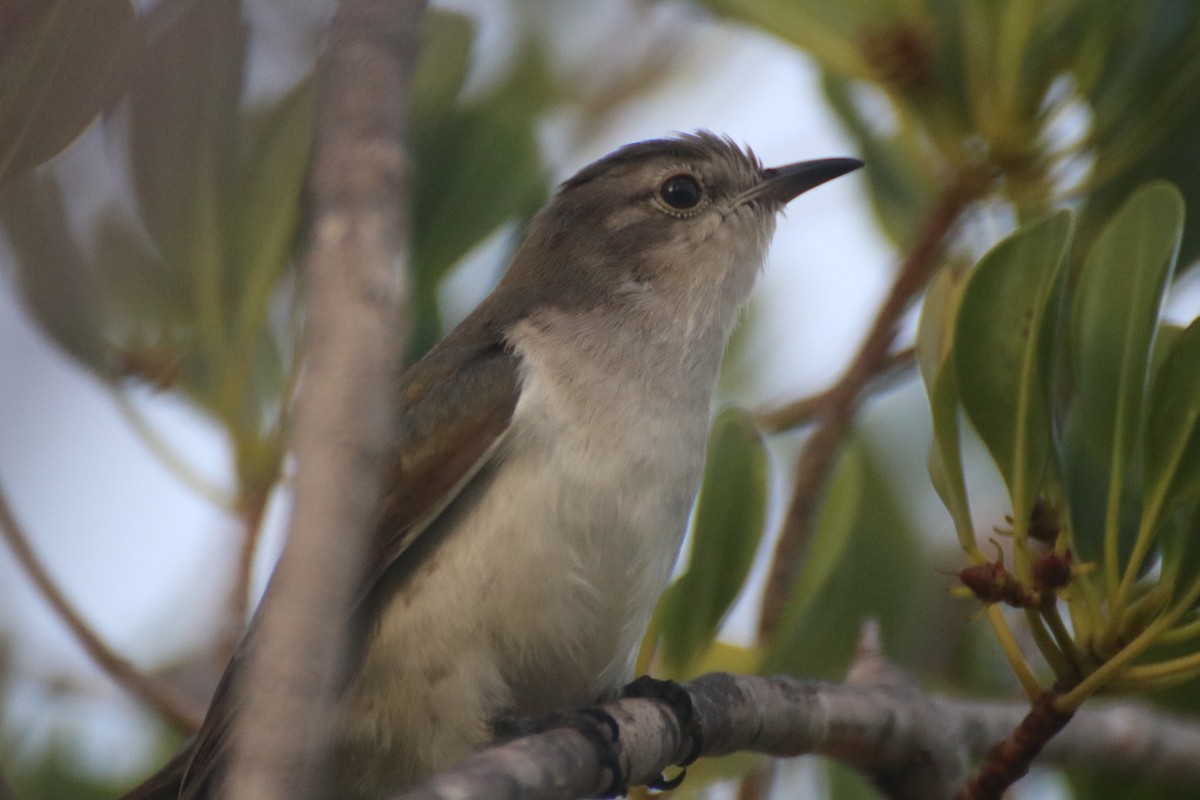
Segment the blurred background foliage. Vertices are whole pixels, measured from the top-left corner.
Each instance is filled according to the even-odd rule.
[[[735,606],[757,608],[762,568],[792,488],[789,465],[812,420],[805,413],[762,427],[763,415],[731,408],[717,415],[692,537],[643,647],[641,667],[682,679],[714,668],[840,679],[848,666],[862,619],[880,618],[888,654],[934,690],[1002,697],[1067,678],[1083,697],[1108,688],[1138,691],[1179,712],[1199,710],[1196,595],[1200,485],[1200,334],[1190,319],[1161,315],[1188,295],[1200,228],[1182,209],[1200,209],[1200,6],[1190,0],[712,0],[629,3],[616,28],[595,31],[592,52],[564,67],[553,22],[574,14],[570,0],[511,5],[511,59],[482,77],[474,69],[483,34],[477,17],[437,7],[429,11],[411,108],[413,337],[409,357],[416,358],[452,325],[444,285],[464,259],[487,250],[494,281],[524,222],[553,191],[544,122],[570,109],[577,143],[685,70],[693,26],[748,26],[789,44],[817,67],[825,100],[869,166],[863,174],[873,219],[901,260],[929,235],[933,215],[950,212],[953,224],[933,243],[939,266],[924,298],[919,338],[907,316],[896,349],[902,356],[839,449],[779,620],[766,638],[726,624]],[[315,95],[310,69],[326,8],[309,18],[309,58],[264,88],[252,80],[250,16],[238,0],[6,0],[0,7],[0,224],[9,247],[6,276],[40,330],[101,385],[166,469],[239,519],[245,531],[221,615],[226,621],[209,654],[181,655],[208,686],[247,614],[254,559],[269,500],[286,476],[283,441],[297,366],[307,159],[312,143]],[[73,760],[69,726],[45,746],[29,748],[11,727],[0,741],[0,770],[21,798],[111,797],[121,780]],[[210,483],[158,434],[129,396],[145,388],[184,399],[222,430],[232,452],[232,491]],[[1045,592],[1030,608],[986,611],[992,626],[1010,629],[1021,650],[1002,652],[972,601],[948,595],[960,567],[995,565],[990,539],[999,540],[1021,590]],[[1190,795],[1137,777],[1079,773],[1041,781],[1038,796],[1153,798]],[[81,209],[77,180],[58,154],[98,130],[117,177],[110,192]],[[900,443],[915,416],[928,417],[913,361],[919,361],[934,408],[931,469],[947,511],[912,511],[913,475],[924,475],[926,441]],[[705,795],[713,785],[771,785],[763,760],[742,755],[696,766],[677,795]],[[814,769],[804,781],[840,798],[870,794],[849,771]],[[1063,584],[1037,583],[1035,562],[1071,551],[1076,569]],[[953,521],[959,541],[923,530],[933,512]],[[1059,515],[1047,539],[1030,532],[1038,507]],[[753,356],[736,341],[727,374],[740,376]],[[807,791],[776,775],[778,797]],[[1121,656],[1147,629],[1156,632],[1136,654]],[[733,378],[721,388],[725,400],[743,398]],[[162,728],[162,752],[178,736]]]

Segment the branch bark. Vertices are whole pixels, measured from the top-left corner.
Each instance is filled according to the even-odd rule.
[[[965,701],[924,693],[914,680],[882,658],[870,629],[846,683],[840,685],[782,677],[750,677],[715,672],[686,684],[699,724],[702,756],[718,756],[744,750],[784,757],[806,754],[823,754],[852,765],[871,777],[884,795],[897,800],[950,800],[966,779],[968,765],[1013,730],[1030,711],[1027,703]],[[475,798],[550,800],[595,796],[610,787],[612,779],[595,741],[574,728],[560,728],[486,750],[400,796],[399,800],[441,800]],[[1060,766],[1124,769],[1189,785],[1200,785],[1200,721],[1172,717],[1138,705],[1116,704],[1079,710],[1075,722],[1046,744],[1042,762]],[[687,755],[692,747],[685,723],[664,701],[629,697],[602,707],[619,726],[619,760],[631,784],[644,784]]]
[[[419,25],[426,4],[420,0],[342,0],[335,17],[327,50],[319,67],[320,92],[317,137],[310,186],[314,209],[307,269],[309,288],[303,374],[298,391],[292,445],[296,462],[295,501],[286,547],[259,613],[232,738],[233,748],[221,795],[242,800],[279,800],[317,796],[322,791],[326,728],[343,665],[349,612],[355,598],[383,486],[394,412],[393,390],[400,370],[407,288],[405,282],[408,166],[403,141],[408,90],[419,47]]]
[[[22,569],[97,666],[123,688],[159,712],[169,725],[187,735],[198,729],[203,718],[203,709],[197,701],[188,697],[173,687],[142,672],[108,645],[92,628],[64,595],[37,556],[28,537],[13,513],[4,491],[0,487],[0,533],[8,543]]]

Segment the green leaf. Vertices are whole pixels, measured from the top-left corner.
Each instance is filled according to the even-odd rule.
[[[692,527],[692,545],[688,570],[670,587],[662,605],[661,632],[664,659],[674,674],[687,675],[691,664],[709,648],[724,617],[742,589],[754,559],[764,527],[768,486],[768,463],[763,441],[748,412],[730,407],[716,416],[710,435],[705,472]]]
[[[1104,4],[1104,12],[1088,19],[1092,43],[1073,68],[1091,116],[1088,153],[1094,161],[1081,214],[1081,241],[1090,242],[1122,202],[1149,179],[1172,181],[1190,201],[1200,196],[1200,161],[1192,148],[1200,121],[1200,48],[1195,47],[1200,31],[1200,5],[1192,3],[1158,2]],[[1191,266],[1200,251],[1200,226],[1191,221],[1185,225],[1178,262],[1180,270]]]
[[[1172,514],[1180,505],[1194,505],[1200,495],[1200,320],[1196,320],[1176,337],[1158,371],[1147,401],[1146,427],[1144,453],[1145,459],[1144,488],[1146,499],[1146,514],[1152,515],[1150,525],[1157,527],[1160,519]],[[1175,536],[1163,540],[1164,557],[1170,562],[1176,562],[1184,548],[1178,538],[1195,532],[1185,525],[1170,526]]]
[[[1153,182],[1136,192],[1105,226],[1085,260],[1076,286],[1066,344],[1070,369],[1064,390],[1068,398],[1059,448],[1076,542],[1085,560],[1104,559],[1109,569],[1116,569],[1115,559],[1132,540],[1137,524],[1136,506],[1129,503],[1142,462],[1133,463],[1142,426],[1143,402],[1163,294],[1173,272],[1183,224],[1184,202],[1176,189],[1165,183]]]
[[[238,0],[202,0],[188,3],[162,2],[146,15],[144,26],[148,31],[145,58],[138,64],[131,97],[130,148],[134,184],[142,219],[163,257],[177,269],[184,269],[197,283],[197,304],[219,304],[221,290],[218,233],[219,189],[229,184],[237,150],[236,139],[244,74],[243,69],[248,32]]]
[[[1073,358],[1075,389],[1087,430],[1095,441],[1111,447],[1112,452],[1126,456],[1132,451],[1147,380],[1147,370],[1164,291],[1172,275],[1183,224],[1184,208],[1182,196],[1169,184],[1157,182],[1146,185],[1127,201],[1105,227],[1085,261],[1075,293],[1069,344]]]
[[[315,100],[313,80],[305,79],[271,107],[264,117],[257,135],[243,137],[251,141],[243,177],[230,187],[226,218],[230,278],[227,284],[230,304],[241,308],[233,340],[243,346],[250,345],[264,321],[271,294],[287,266],[295,243],[302,204],[302,191],[307,170],[315,123]]]
[[[805,556],[802,572],[775,638],[767,643],[761,670],[764,674],[782,672],[827,679],[842,678],[857,645],[859,625],[870,616],[880,621],[890,657],[903,664],[928,657],[921,651],[930,603],[946,601],[943,591],[929,579],[930,571],[904,512],[896,499],[896,492],[862,440],[854,439],[842,450],[813,530],[811,544]]]
[[[1049,380],[1046,338],[1057,311],[1054,288],[1069,245],[1073,216],[1065,210],[1023,227],[998,244],[982,259],[965,288],[957,319],[953,355],[961,404],[993,457],[1009,489],[1015,519],[1027,520],[1047,465],[1050,448]]]
[[[934,383],[948,358],[953,342],[953,332],[966,276],[956,264],[950,264],[938,271],[930,283],[922,303],[916,342],[916,357],[919,369],[928,394],[932,394]]]
[[[952,517],[959,542],[964,551],[970,554],[978,553],[962,463],[958,414],[959,399],[953,362],[948,359],[935,381],[929,396],[932,417],[933,439],[928,458],[928,469],[933,487]]]
[[[917,358],[930,406],[933,439],[928,458],[928,469],[933,486],[952,517],[960,544],[967,553],[977,551],[962,465],[958,415],[959,399],[952,352],[953,333],[965,283],[964,276],[951,265],[939,271],[930,284],[923,303],[919,322],[916,346]]]
[[[9,0],[0,11],[0,183],[51,158],[77,138],[118,93],[127,78],[129,66],[139,47],[136,11],[128,0]]]
[[[888,5],[874,0],[812,0],[800,4],[792,0],[703,0],[703,4],[719,14],[757,26],[808,51],[822,65],[844,75],[863,78],[868,76],[868,67],[859,50],[858,38],[865,29],[885,23]]]
[[[547,88],[554,84],[547,65],[534,53],[525,52],[506,81],[468,104],[457,104],[444,113],[427,115],[431,128],[414,130],[415,164],[413,211],[412,273],[415,317],[409,357],[417,357],[442,336],[436,292],[446,272],[485,238],[506,222],[523,219],[541,207],[548,194],[534,125],[553,93]],[[440,85],[450,87],[454,81],[445,80]]]
[[[470,66],[472,47],[476,35],[474,22],[467,15],[431,8],[426,14],[422,26],[421,48],[417,67],[414,72],[411,91],[413,129],[419,131],[434,131],[440,129],[453,108],[465,81]]]
[[[853,138],[863,158],[871,167],[865,174],[872,208],[881,227],[894,244],[902,248],[908,247],[925,218],[939,185],[937,179],[938,170],[929,157],[929,149],[911,127],[902,127],[891,133],[880,132],[873,121],[864,115],[853,99],[853,86],[851,81],[825,70],[822,74],[822,87],[826,100]]]
[[[105,341],[107,316],[103,295],[85,254],[80,251],[71,234],[59,186],[53,177],[28,172],[16,177],[0,190],[0,224],[15,255],[18,283],[24,302],[42,329],[73,358],[103,376],[112,374],[113,361]]]

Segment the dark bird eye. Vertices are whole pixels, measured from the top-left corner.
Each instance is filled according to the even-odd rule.
[[[659,192],[660,197],[669,207],[680,210],[685,210],[693,208],[700,202],[702,191],[698,181],[690,175],[680,174],[668,178],[661,186]]]

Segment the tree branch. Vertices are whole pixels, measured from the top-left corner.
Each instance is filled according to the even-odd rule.
[[[931,212],[914,247],[902,264],[889,292],[858,352],[838,382],[823,395],[820,407],[813,415],[814,427],[798,459],[793,497],[773,554],[764,591],[759,623],[759,640],[769,640],[777,629],[799,574],[802,552],[842,442],[846,437],[866,387],[881,370],[887,367],[897,324],[913,300],[925,287],[938,264],[943,242],[962,212],[978,194],[979,189],[970,178],[949,185]]]
[[[124,689],[158,711],[171,726],[183,733],[190,734],[198,728],[203,717],[203,710],[198,703],[167,684],[143,673],[109,646],[88,624],[61,591],[33,550],[30,540],[18,522],[9,504],[4,490],[0,486],[0,532],[11,548],[19,564],[48,604],[52,607],[92,660],[110,677]]]
[[[243,526],[233,581],[227,597],[221,632],[216,645],[217,663],[226,664],[232,658],[245,631],[249,609],[254,560],[261,537],[264,518],[270,497],[271,487],[255,486],[240,497],[237,504],[238,516]]]
[[[809,423],[830,401],[837,391],[835,386],[820,392],[788,402],[778,407],[762,409],[755,413],[755,423],[764,433],[780,433]],[[915,347],[910,346],[898,351],[888,353],[885,360],[863,388],[863,394],[873,394],[890,387],[897,381],[906,377],[915,365]]]
[[[867,626],[859,655],[844,685],[782,677],[753,677],[714,672],[685,684],[698,719],[702,755],[714,757],[744,750],[784,757],[806,754],[823,754],[852,765],[871,777],[886,796],[900,800],[949,800],[966,778],[969,761],[982,756],[1030,712],[1027,703],[963,701],[924,693],[914,680],[882,658],[873,628]],[[594,739],[573,728],[560,728],[483,751],[400,796],[400,800],[424,800],[477,798],[550,800],[595,796],[610,786],[612,779]],[[1079,710],[1076,721],[1046,745],[1044,761],[1061,766],[1126,769],[1188,785],[1200,784],[1200,722],[1173,717],[1136,705],[1112,705]],[[631,697],[602,707],[619,726],[619,759],[631,784],[644,784],[687,755],[692,746],[684,723],[665,701]]]
[[[296,462],[295,502],[285,550],[259,612],[244,681],[239,684],[240,706],[231,734],[233,747],[221,794],[241,800],[293,799],[322,795],[326,729],[343,667],[349,612],[357,594],[368,544],[382,495],[395,409],[393,393],[400,367],[407,289],[405,280],[408,166],[403,141],[408,91],[419,48],[419,27],[425,4],[420,0],[341,0],[320,67],[318,127],[310,185],[314,209],[307,269],[309,285],[304,358],[291,443]]]
[[[1049,690],[1039,696],[1020,723],[1003,739],[990,750],[983,764],[966,782],[956,796],[956,800],[1000,800],[1008,788],[1027,773],[1034,759],[1040,754],[1051,739],[1060,733],[1073,717],[1073,711],[1059,711],[1054,705],[1060,694]]]

